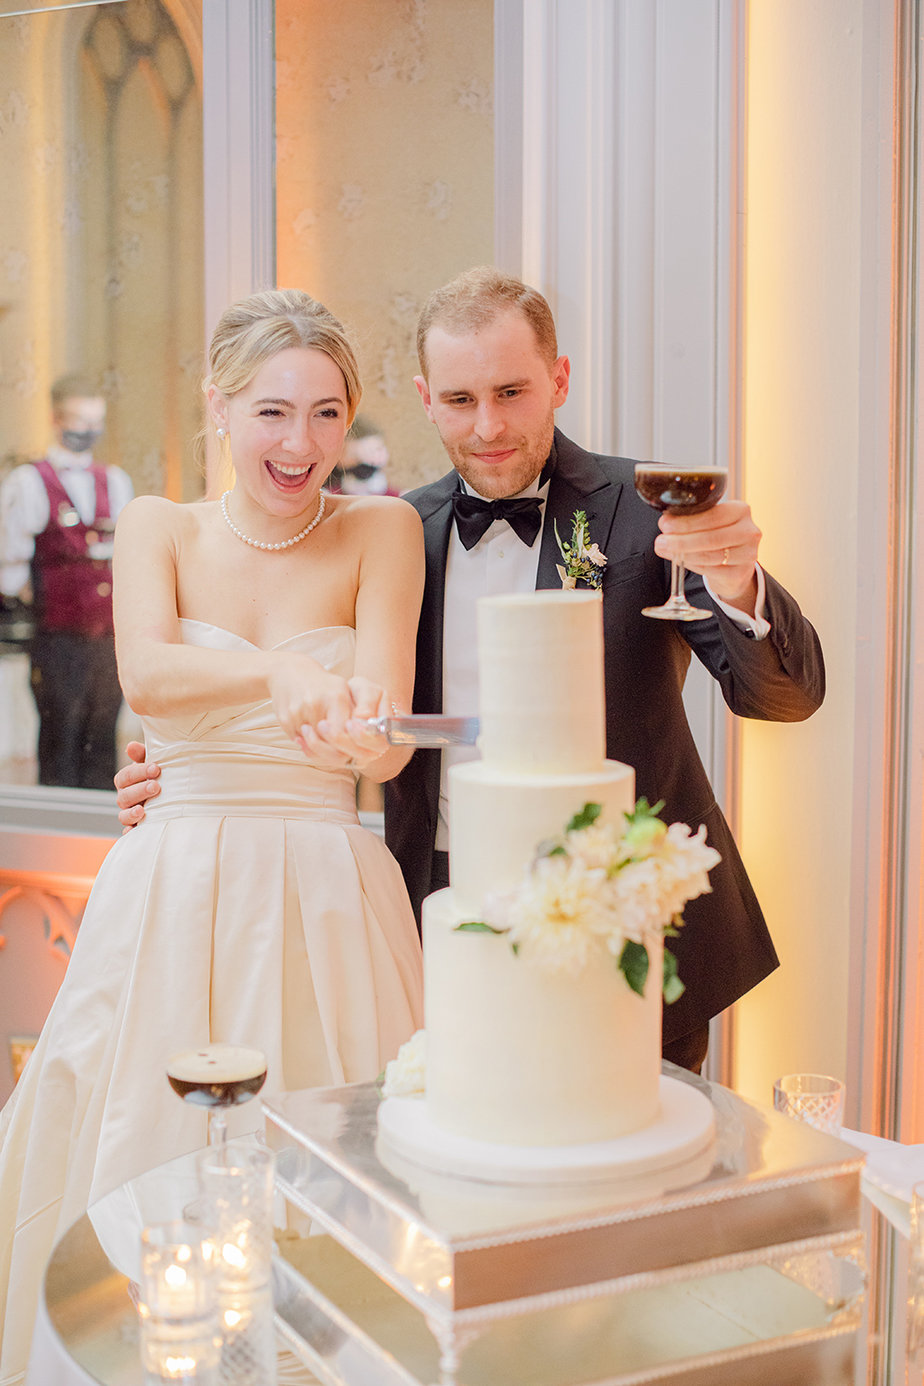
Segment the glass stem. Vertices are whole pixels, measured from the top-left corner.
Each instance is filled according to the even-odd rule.
[[[226,1116],[224,1108],[220,1107],[209,1110],[208,1115],[208,1146],[220,1146],[225,1144],[226,1138]]]
[[[672,560],[671,567],[671,603],[685,603],[684,587],[685,583],[685,567],[682,560]]]

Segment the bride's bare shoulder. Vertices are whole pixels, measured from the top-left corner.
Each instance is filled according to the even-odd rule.
[[[118,527],[124,530],[152,529],[173,534],[187,534],[196,530],[214,508],[214,502],[199,501],[188,503],[179,503],[157,495],[142,495],[134,498],[119,515]]]
[[[386,495],[337,495],[327,497],[327,503],[334,506],[333,513],[343,524],[372,529],[385,526],[391,531],[415,531],[420,528],[420,519],[415,509],[401,497]]]
[[[213,500],[194,500],[185,504],[160,496],[136,496],[122,512],[115,530],[116,544],[123,553],[138,549],[144,552],[164,547],[177,556],[181,546],[197,541],[204,525],[212,523]]]

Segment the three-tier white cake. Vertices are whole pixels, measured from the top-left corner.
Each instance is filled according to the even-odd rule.
[[[450,888],[427,898],[423,915],[426,1047],[425,1102],[389,1097],[380,1111],[380,1130],[410,1158],[475,1173],[482,1149],[490,1169],[499,1164],[520,1173],[571,1164],[577,1150],[577,1169],[618,1164],[627,1138],[663,1123],[660,1065],[662,943],[658,933],[646,938],[651,970],[642,996],[631,989],[615,958],[598,948],[583,969],[537,967],[501,933],[458,928],[485,919],[486,901],[517,886],[543,840],[559,837],[568,821],[589,803],[601,805],[600,820],[622,825],[634,805],[634,771],[605,757],[602,603],[597,592],[540,592],[479,600],[480,760],[455,766],[450,773]],[[712,1115],[704,1112],[691,1144],[681,1130],[667,1137],[680,1159],[709,1140]]]

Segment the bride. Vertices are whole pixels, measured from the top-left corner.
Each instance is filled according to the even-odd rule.
[[[268,1058],[267,1091],[372,1079],[421,1022],[421,963],[416,928],[398,868],[380,839],[359,826],[355,806],[355,771],[383,781],[397,773],[409,755],[365,729],[364,720],[409,705],[423,574],[422,526],[414,510],[398,498],[325,495],[321,489],[340,456],[361,392],[355,358],[341,325],[324,307],[297,290],[255,294],[226,311],[213,336],[206,389],[209,415],[235,480],[219,500],[180,505],[152,496],[137,498],[119,518],[114,563],[116,641],[121,683],[161,769],[161,792],[142,825],[115,843],[96,880],[62,987],[16,1091],[0,1117],[0,1310],[5,1310],[0,1366],[1,1386],[22,1382],[43,1270],[55,1240],[90,1203],[140,1172],[206,1143],[205,1114],[174,1097],[163,1073],[170,1054],[217,1040],[259,1048]],[[244,1129],[256,1120],[242,1108]]]

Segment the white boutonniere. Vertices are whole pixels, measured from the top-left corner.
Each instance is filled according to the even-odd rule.
[[[607,559],[596,543],[591,543],[586,514],[582,509],[574,512],[571,542],[563,541],[557,529],[557,522],[554,523],[554,532],[564,563],[556,565],[564,590],[571,590],[577,587],[578,582],[583,582],[592,589],[598,589],[602,586],[603,572]]]

